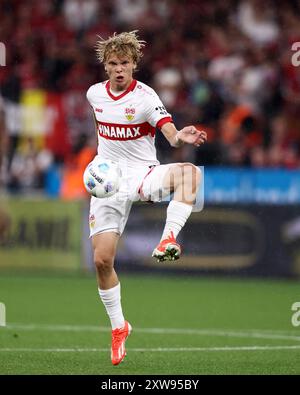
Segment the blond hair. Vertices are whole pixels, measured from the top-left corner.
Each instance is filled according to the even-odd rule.
[[[105,40],[98,35],[99,39],[96,44],[96,52],[98,60],[102,63],[106,62],[106,61],[112,53],[116,53],[118,55],[132,57],[133,62],[137,64],[143,55],[142,53],[142,49],[145,45],[145,40],[139,40],[137,35],[138,29],[130,32],[125,32],[118,34],[114,33],[112,36]]]

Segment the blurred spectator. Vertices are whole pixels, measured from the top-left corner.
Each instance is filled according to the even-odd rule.
[[[136,26],[136,22],[142,19],[147,10],[148,2],[147,0],[115,0],[115,4],[116,22],[123,25],[124,23],[130,27]]]
[[[250,151],[249,155],[250,157],[249,159],[252,166],[252,167],[257,168],[264,168],[267,164],[267,160],[265,151],[263,147],[261,146],[256,146],[258,147],[253,147]]]
[[[255,44],[261,45],[265,45],[274,43],[278,39],[279,33],[279,29],[276,20],[274,6],[274,2],[267,0],[263,2],[256,0],[248,0],[246,1],[242,1],[238,9],[238,22],[242,32],[246,34]]]
[[[96,149],[94,145],[94,141],[92,139],[89,143],[85,135],[81,135],[76,146],[74,148],[72,153],[66,162],[63,172],[60,195],[63,199],[67,200],[78,199],[83,198],[88,196],[88,194],[84,187],[83,182],[83,174],[85,169],[89,162],[93,159],[96,154]]]
[[[167,106],[170,111],[172,111],[178,102],[178,98],[180,91],[182,81],[180,73],[178,69],[171,67],[167,67],[161,69],[155,73],[154,78],[154,83],[156,90],[162,101]]]
[[[53,159],[51,152],[45,149],[37,149],[36,141],[32,138],[25,138],[18,147],[12,159],[8,186],[11,192],[33,192],[34,189],[43,189],[45,182],[45,175],[49,167],[51,166]]]
[[[81,31],[85,30],[97,22],[99,7],[101,3],[96,0],[65,0],[63,3],[63,10],[66,20],[67,24],[72,30]]]

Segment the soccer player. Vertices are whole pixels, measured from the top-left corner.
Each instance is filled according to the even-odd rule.
[[[99,293],[111,322],[112,330],[111,361],[117,366],[126,356],[125,342],[132,329],[130,324],[125,320],[122,310],[120,285],[118,277],[114,269],[114,260],[119,239],[124,229],[133,202],[138,200],[156,202],[173,193],[173,198],[168,206],[165,226],[160,242],[153,251],[153,257],[160,261],[179,259],[181,248],[175,239],[192,211],[201,177],[200,170],[191,163],[175,163],[161,166],[156,157],[156,151],[154,143],[155,129],[159,129],[174,148],[186,143],[198,146],[206,141],[206,132],[197,130],[194,126],[187,126],[177,131],[170,115],[153,89],[141,82],[134,79],[133,74],[141,57],[145,42],[138,39],[137,31],[115,34],[106,40],[99,38],[96,47],[97,56],[108,76],[108,80],[91,86],[87,92],[87,98],[92,108],[98,137],[98,154],[101,158],[119,161],[122,171],[122,182],[119,193],[111,197],[100,199],[92,197],[91,200],[89,221],[93,247]]]

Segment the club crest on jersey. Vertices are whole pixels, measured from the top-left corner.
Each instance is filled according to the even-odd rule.
[[[135,115],[135,108],[128,107],[130,108],[125,108],[125,116],[128,121],[132,121],[134,119]]]

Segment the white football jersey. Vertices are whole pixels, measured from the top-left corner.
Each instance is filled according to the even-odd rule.
[[[156,155],[156,151],[154,143],[155,139],[155,128],[161,128],[164,123],[168,122],[172,122],[172,118],[163,105],[160,99],[153,89],[141,82],[133,80],[128,89],[118,96],[114,96],[110,90],[110,82],[106,81],[92,85],[87,92],[87,98],[93,110],[97,129],[98,139],[98,155],[106,159],[124,161],[131,165],[154,165],[159,164]]]

